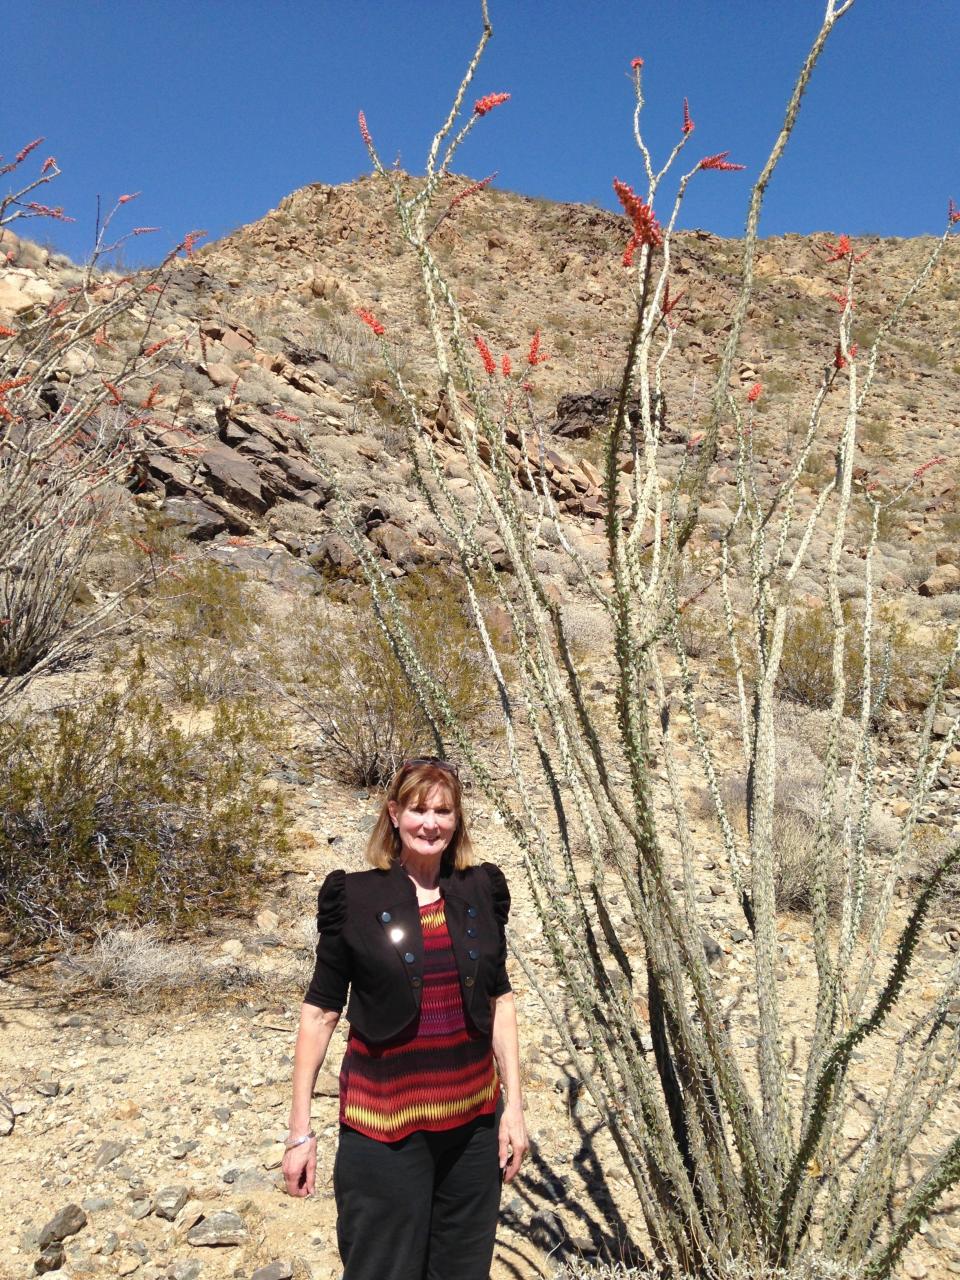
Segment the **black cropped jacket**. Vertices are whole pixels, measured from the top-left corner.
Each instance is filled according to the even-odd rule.
[[[304,1002],[339,1013],[349,997],[346,1014],[352,1028],[370,1043],[387,1042],[404,1031],[417,1016],[421,999],[424,965],[424,948],[416,890],[398,862],[389,869],[347,873],[341,870],[329,873],[319,892],[317,921],[319,933],[315,970]],[[441,873],[439,882],[467,1020],[482,1033],[491,1032],[491,1000],[512,990],[506,972],[505,928],[511,899],[503,873],[492,863]]]

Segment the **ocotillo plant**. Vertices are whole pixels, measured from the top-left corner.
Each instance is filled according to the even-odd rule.
[[[129,477],[138,430],[152,409],[153,391],[138,405],[127,405],[124,391],[132,379],[154,369],[169,352],[169,339],[154,340],[155,317],[177,252],[193,247],[189,236],[155,267],[127,278],[99,270],[102,261],[129,239],[157,229],[142,226],[113,238],[114,216],[136,196],[121,195],[110,213],[97,224],[94,252],[70,289],[20,309],[13,324],[0,326],[0,719],[32,678],[75,657],[116,610],[123,593],[111,593],[81,613],[75,609],[76,594],[91,556],[112,516],[116,486]],[[0,170],[0,178],[14,173],[15,189],[0,198],[0,251],[14,274],[24,247],[8,228],[34,218],[65,219],[64,211],[29,198],[61,173],[54,157],[46,158],[35,177],[16,185],[27,160],[44,139],[36,139]],[[111,328],[122,316],[133,326],[137,339],[121,357],[111,341]],[[103,376],[105,357],[109,359],[109,376]]]
[[[623,370],[606,440],[603,493],[607,572],[598,574],[581,553],[574,529],[557,511],[543,442],[523,392],[546,355],[535,335],[522,374],[499,365],[484,336],[472,333],[430,242],[440,218],[432,207],[455,152],[478,122],[509,95],[486,94],[463,116],[467,93],[492,31],[484,2],[482,36],[416,185],[381,164],[365,117],[360,130],[420,272],[441,391],[470,471],[470,502],[447,481],[430,425],[391,359],[389,316],[359,315],[379,339],[400,399],[414,478],[462,568],[483,649],[499,693],[513,789],[503,788],[420,657],[390,584],[346,508],[342,525],[369,577],[382,623],[442,742],[462,756],[518,843],[551,956],[589,1042],[589,1055],[578,1049],[564,1009],[555,1023],[587,1091],[606,1122],[638,1195],[653,1257],[668,1274],[722,1277],[820,1265],[877,1279],[888,1274],[924,1215],[960,1174],[960,1139],[952,1136],[919,1182],[907,1185],[904,1160],[915,1136],[930,1126],[957,1064],[957,1033],[946,1013],[960,981],[956,965],[930,1012],[904,1041],[869,1140],[856,1151],[844,1136],[852,1058],[901,1003],[921,927],[941,878],[960,857],[960,847],[944,857],[906,914],[888,973],[881,969],[881,947],[914,828],[959,724],[934,746],[932,728],[960,642],[936,680],[920,736],[915,779],[897,848],[883,867],[867,919],[867,820],[877,789],[874,736],[885,673],[874,670],[873,562],[883,495],[853,485],[857,428],[883,343],[943,254],[955,216],[868,350],[857,352],[851,333],[858,254],[844,237],[829,249],[830,268],[843,273],[839,321],[796,458],[773,494],[758,483],[751,421],[761,385],[739,400],[729,387],[753,285],[760,208],[821,49],[852,3],[832,1],[794,87],[781,129],[751,194],[742,249],[742,279],[712,393],[710,423],[673,470],[662,452],[666,411],[662,385],[676,321],[669,280],[674,231],[686,189],[705,172],[734,168],[724,153],[703,158],[683,171],[665,219],[654,210],[666,175],[684,162],[695,130],[686,104],[677,145],[659,169],[641,133],[643,63],[633,60],[634,132],[647,178],[643,197],[619,180],[614,186],[629,221],[624,254],[634,305]],[[832,626],[832,692],[815,842],[813,940],[817,990],[813,1023],[802,1032],[805,1078],[787,1067],[775,896],[778,677],[787,627],[796,616],[795,584],[816,530],[828,531],[829,559],[819,567]],[[739,710],[739,764],[747,804],[742,836],[721,784],[721,747],[698,709],[684,633],[680,584],[721,435],[734,442],[738,505],[720,542],[719,565],[709,586],[723,612]],[[694,752],[716,814],[733,899],[740,905],[755,957],[750,994],[760,1027],[754,1062],[736,1044],[703,948],[694,849],[671,717],[678,702],[688,719]],[[535,569],[535,547],[548,520],[580,581],[610,618],[617,715],[615,733],[602,724],[582,685],[561,612]],[[855,503],[866,504],[871,529],[865,550],[862,703],[846,773],[840,767],[840,742],[847,700],[840,560]],[[824,405],[842,395],[846,403],[833,472],[810,500],[798,483],[815,442],[825,437]],[[512,626],[518,679],[507,681],[479,605],[479,584],[495,593]],[[843,897],[838,928],[827,921],[828,862],[839,839]],[[503,546],[496,566],[477,528],[485,521]],[[630,904],[627,919],[614,924],[613,888]],[[650,1028],[638,1016],[637,996],[645,996]]]

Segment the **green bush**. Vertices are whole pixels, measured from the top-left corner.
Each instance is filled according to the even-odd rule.
[[[0,733],[0,919],[16,936],[35,939],[56,932],[87,932],[115,922],[156,923],[162,926],[193,922],[252,899],[262,871],[284,847],[282,802],[265,785],[266,752],[276,742],[264,716],[246,704],[221,704],[204,730],[188,731],[173,727],[162,707],[142,690],[142,672],[135,671],[128,690],[102,692],[79,705]]]
[[[146,660],[180,701],[199,706],[244,691],[249,683],[237,661],[237,655],[249,642],[254,623],[247,581],[240,571],[211,560],[198,559],[189,564],[173,566],[157,578],[149,597],[148,613],[154,621],[153,636],[142,648]]]
[[[298,617],[268,639],[263,661],[271,666],[278,685],[305,715],[318,736],[317,768],[324,774],[355,786],[377,786],[389,779],[405,758],[435,750],[432,732],[427,718],[377,620],[367,592],[356,598],[356,608],[320,606],[298,610]],[[407,626],[416,639],[419,652],[468,730],[476,728],[496,699],[469,618],[462,586],[450,575],[431,568],[403,580],[398,589]]]

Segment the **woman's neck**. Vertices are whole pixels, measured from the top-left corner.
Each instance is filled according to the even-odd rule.
[[[418,894],[430,895],[435,893],[439,884],[440,863],[437,857],[420,857],[414,853],[402,853],[401,858],[401,865],[416,887]]]

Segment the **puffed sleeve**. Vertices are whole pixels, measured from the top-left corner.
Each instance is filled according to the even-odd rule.
[[[506,994],[512,990],[506,967],[507,950],[505,932],[505,928],[509,915],[511,900],[509,888],[502,872],[495,864],[484,862],[482,868],[489,880],[493,909],[499,932],[499,951],[496,977],[492,996],[497,997]]]
[[[319,932],[314,972],[303,1002],[328,1010],[340,1011],[345,1004],[349,985],[349,960],[343,933],[347,915],[346,876],[344,870],[335,870],[327,876],[318,895],[317,927]]]

